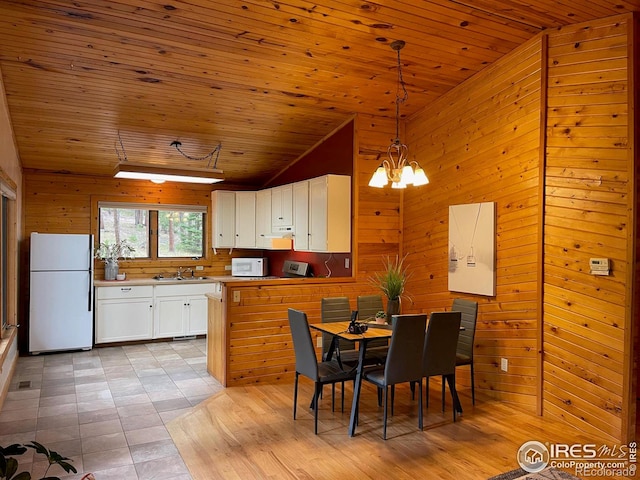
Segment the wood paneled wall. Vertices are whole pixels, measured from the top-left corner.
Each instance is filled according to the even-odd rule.
[[[480,310],[475,346],[476,389],[480,392],[533,410],[536,406],[538,282],[540,122],[542,40],[537,37],[433,105],[430,109],[410,120],[408,128],[408,143],[430,179],[430,185],[405,191],[403,247],[413,271],[408,287],[416,309],[425,312],[448,309],[454,297],[465,297],[480,302]],[[477,202],[496,202],[497,232],[496,250],[497,294],[493,298],[448,292],[448,206]],[[501,372],[499,360],[504,357],[509,359],[509,372]],[[460,382],[468,383],[468,369],[459,369]]]
[[[637,154],[630,144],[634,128],[629,109],[632,104],[628,50],[633,43],[632,16],[620,16],[542,33],[408,121],[407,142],[432,182],[422,189],[405,190],[402,246],[414,271],[409,286],[416,310],[429,311],[448,308],[454,296],[469,297],[481,303],[475,344],[476,364],[476,386],[482,394],[561,418],[587,432],[616,441],[627,440],[635,419],[635,382],[631,382],[633,321],[637,307],[635,270],[637,205]],[[497,296],[485,297],[447,291],[448,205],[487,201],[497,203]],[[589,275],[589,257],[611,257],[614,271],[608,278]],[[500,371],[500,358],[509,359],[509,372]],[[460,381],[467,381],[464,370],[460,369]]]
[[[618,438],[626,427],[623,422],[630,406],[625,396],[625,385],[630,381],[631,321],[631,304],[633,299],[634,199],[634,164],[629,146],[631,129],[629,61],[630,17],[616,17],[588,23],[588,28],[563,28],[549,34],[547,117],[547,147],[545,177],[544,262],[544,373],[543,409],[545,414],[560,417],[596,435]],[[608,257],[612,263],[611,276],[594,276],[589,273],[590,257]]]

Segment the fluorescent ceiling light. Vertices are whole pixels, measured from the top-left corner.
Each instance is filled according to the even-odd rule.
[[[191,183],[211,184],[223,181],[224,179],[223,171],[218,169],[204,168],[183,169],[164,166],[157,166],[146,164],[139,164],[128,162],[123,162],[116,166],[114,173],[114,177],[119,178],[146,180],[157,182],[169,181]]]

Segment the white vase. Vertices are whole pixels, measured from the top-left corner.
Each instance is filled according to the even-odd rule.
[[[118,261],[108,260],[105,263],[105,280],[115,280],[118,273]]]

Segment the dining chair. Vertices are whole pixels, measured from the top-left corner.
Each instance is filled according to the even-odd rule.
[[[453,299],[452,311],[461,313],[461,325],[463,328],[459,334],[456,352],[456,366],[461,366],[470,365],[470,370],[471,383],[472,403],[475,406],[475,392],[474,371],[473,350],[477,319],[478,302],[460,298]],[[442,390],[443,411],[444,409],[445,385],[443,380]]]
[[[342,386],[342,411],[344,411],[344,382],[348,380],[355,380],[355,369],[343,370],[336,360],[318,362],[307,318],[306,313],[293,309],[288,309],[288,316],[294,347],[296,364],[295,371],[294,399],[293,408],[293,418],[296,419],[298,388],[299,375],[306,376],[314,382],[314,394],[312,404],[314,411],[314,432],[317,436],[318,420],[318,402],[322,386],[328,384],[332,384],[332,410],[335,399],[335,384],[340,382]]]
[[[391,404],[393,416],[393,403],[395,392],[395,385],[402,383],[414,382],[418,383],[420,396],[419,400],[418,423],[419,429],[422,430],[423,426],[422,397],[422,380],[423,374],[421,360],[422,359],[427,316],[423,314],[415,315],[398,315],[392,317],[392,334],[386,362],[383,367],[372,367],[363,371],[363,379],[372,383],[377,386],[379,390],[384,390],[383,407],[383,439],[386,439],[389,396],[389,387],[391,387]]]
[[[359,318],[363,321],[367,319],[375,318],[376,313],[380,311],[384,311],[382,296],[380,295],[363,295],[357,297],[357,306]],[[369,357],[375,357],[380,364],[384,364],[388,351],[388,347],[389,343],[387,339],[371,340],[367,346],[367,353]]]
[[[326,297],[321,299],[321,321],[324,323],[342,321],[349,321],[351,318],[351,309],[348,297]],[[351,366],[356,366],[359,360],[359,355],[355,348],[354,343],[340,338],[337,345],[342,363]],[[324,360],[334,338],[333,336],[327,333],[322,333],[322,355]]]
[[[455,384],[456,352],[461,322],[461,312],[432,312],[430,315],[425,338],[422,359],[422,375],[427,378],[427,386],[429,377],[434,376],[442,376],[444,382],[448,383],[454,405],[453,412],[453,420],[456,421],[456,412],[459,402]],[[426,389],[426,402],[428,407],[429,390]]]

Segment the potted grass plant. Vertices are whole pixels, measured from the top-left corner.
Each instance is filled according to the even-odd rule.
[[[386,316],[389,322],[392,315],[399,314],[401,310],[401,299],[405,297],[409,298],[405,291],[405,287],[410,274],[406,269],[405,262],[407,255],[401,257],[396,255],[394,259],[388,256],[383,260],[384,269],[380,272],[376,272],[371,279],[371,283],[379,289],[387,299],[387,305]]]

